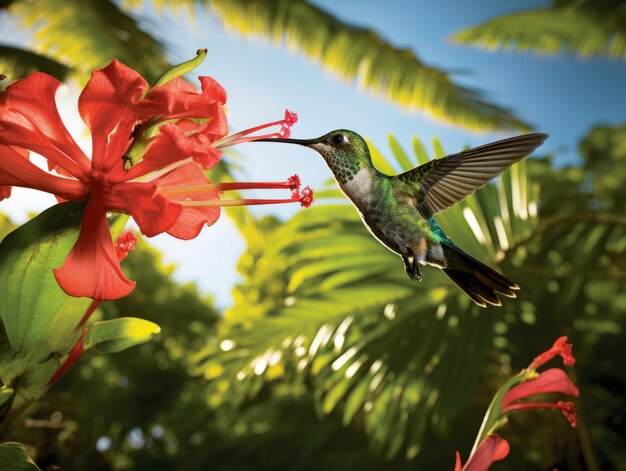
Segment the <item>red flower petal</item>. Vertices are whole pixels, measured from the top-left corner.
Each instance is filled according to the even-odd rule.
[[[510,446],[508,442],[500,436],[493,434],[486,437],[462,469],[464,471],[486,471],[495,461],[499,461],[507,457],[510,451]],[[460,464],[460,460],[457,454],[457,466]],[[455,466],[455,471],[457,471],[457,467]]]
[[[225,90],[216,80],[211,77],[205,76],[200,76],[199,79],[201,83],[202,94],[207,97],[212,97],[216,101],[224,105],[227,101],[227,94]]]
[[[104,205],[110,210],[130,213],[144,235],[151,237],[164,232],[171,228],[177,220],[182,210],[181,205],[173,204],[161,194],[157,192],[157,186],[153,183],[130,182],[116,185],[104,194]]]
[[[162,108],[160,113],[163,120],[168,119],[193,118],[203,118],[212,115],[213,106],[218,105],[221,110],[226,101],[226,93],[222,86],[216,81],[210,77],[199,77],[201,84],[201,91],[199,94],[194,86],[190,84],[183,79],[178,77],[163,85],[155,87],[147,95],[146,100],[159,104]],[[229,131],[225,128],[223,132],[223,136]]]
[[[182,211],[175,223],[167,232],[171,235],[180,239],[187,240],[195,238],[200,232],[204,225],[210,226],[216,222],[220,214],[220,207],[216,206],[200,206],[196,207],[182,207]],[[203,174],[200,166],[194,162],[178,168],[155,181],[162,188],[167,188],[168,186],[199,185],[210,183]],[[201,193],[190,193],[174,196],[170,196],[169,200],[173,202],[180,201],[206,201],[219,199],[218,192],[205,192]]]
[[[83,196],[86,192],[86,186],[80,181],[73,179],[59,177],[48,173],[42,170],[28,160],[28,154],[22,154],[12,147],[4,145],[0,145],[0,185],[5,187],[16,186],[25,187],[44,191],[61,196],[66,199],[77,199]],[[5,197],[11,195],[9,191]]]
[[[220,160],[222,153],[219,149],[213,147],[212,143],[223,136],[222,129],[221,119],[219,110],[215,109],[209,122],[201,125],[198,125],[188,120],[182,120],[175,124],[168,124],[161,127],[161,131],[164,137],[168,139],[177,150],[181,157],[193,157],[194,161],[200,163],[204,169],[210,168],[216,165]],[[150,149],[148,153],[161,152],[157,149]]]
[[[125,230],[118,238],[118,239],[115,243],[115,248],[118,259],[121,262],[126,258],[129,252],[135,249],[137,239],[132,230]],[[102,302],[98,300],[94,300],[90,305],[78,325],[77,329],[82,326],[99,306]]]
[[[91,133],[93,142],[92,157],[92,165],[95,170],[107,172],[117,164],[122,165],[121,157],[128,146],[132,131],[136,122],[144,116],[148,116],[151,111],[138,105],[148,87],[147,82],[134,70],[114,60],[105,68],[93,72],[89,81],[80,96],[78,104],[80,114]]]
[[[111,236],[102,199],[92,194],[87,203],[78,239],[61,268],[55,269],[54,273],[59,284],[64,291],[71,296],[84,297],[100,300],[114,300],[128,295],[135,288],[135,283],[127,279],[121,269]]]
[[[454,471],[462,471],[462,464],[460,454],[457,450],[456,453],[456,457]]]
[[[183,80],[176,79],[163,86],[157,87],[149,94],[147,99],[163,98],[168,111],[158,119],[163,120],[177,118],[177,122],[168,123],[160,126],[158,136],[153,140],[141,161],[134,165],[130,171],[126,172],[119,168],[115,170],[113,180],[118,182],[131,180],[190,156],[205,168],[210,168],[218,163],[222,154],[212,143],[228,134],[228,126],[223,104],[225,100],[225,92],[218,83],[207,77],[200,77],[204,93],[198,94],[192,86]],[[197,123],[185,118],[199,118],[207,122]],[[183,90],[180,95],[173,95],[172,90]],[[174,85],[167,87],[173,81]]]
[[[59,167],[70,174],[79,179],[84,179],[89,172],[90,162],[68,132],[61,119],[56,106],[55,94],[61,83],[47,74],[35,72],[23,79],[16,81],[0,94],[0,144],[17,146],[34,151],[47,158],[53,167]]]
[[[506,393],[501,402],[501,408],[504,409],[511,403],[537,394],[548,393],[559,393],[575,397],[579,397],[579,390],[562,369],[552,368],[540,373],[538,377],[515,386]]]
[[[155,138],[140,162],[127,172],[117,174],[113,177],[113,181],[128,181],[162,168],[175,162],[190,157],[204,168],[210,168],[217,164],[221,158],[222,152],[212,146],[213,142],[221,136],[213,134],[211,127],[211,122],[199,125],[187,120],[181,120],[174,124],[170,122],[160,127],[161,134]]]

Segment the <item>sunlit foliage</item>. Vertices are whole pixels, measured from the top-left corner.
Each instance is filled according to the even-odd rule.
[[[546,54],[554,54],[568,52],[584,57],[593,56],[604,56],[616,59],[626,59],[626,3],[622,0],[553,0],[550,7],[512,13],[498,17],[456,33],[453,37],[453,41],[493,50],[503,48],[509,48],[521,51],[533,51]]]
[[[397,48],[374,32],[342,21],[305,0],[275,0],[260,2],[245,0],[218,0],[199,2],[188,0],[161,0],[157,11],[164,14],[163,6],[182,8],[188,13],[197,8],[209,8],[221,18],[227,26],[245,36],[261,36],[305,54],[318,63],[329,73],[408,109],[421,111],[437,119],[467,128],[484,130],[510,128],[528,129],[528,125],[516,117],[510,110],[487,101],[480,92],[457,84],[448,73],[426,64],[411,50]],[[14,80],[35,69],[46,71],[60,79],[69,75],[85,82],[92,70],[102,67],[115,58],[137,70],[143,77],[154,78],[166,67],[167,42],[164,36],[149,33],[149,25],[136,7],[145,2],[137,1],[128,2],[63,0],[13,0],[8,9],[25,26],[33,29],[32,51],[0,46],[0,69]]]

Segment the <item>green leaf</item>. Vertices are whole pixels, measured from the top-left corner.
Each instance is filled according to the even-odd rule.
[[[4,406],[13,396],[14,392],[13,388],[7,387],[6,386],[1,388],[0,391],[0,411]]]
[[[415,165],[408,156],[401,146],[398,141],[393,134],[389,133],[388,138],[389,145],[396,160],[399,164],[403,172],[412,169]]]
[[[35,463],[29,456],[25,448],[21,443],[13,442],[7,442],[0,444],[0,470],[23,471],[42,471]]]
[[[20,352],[27,353],[34,349],[42,349],[42,341],[48,342],[49,352],[59,348],[68,339],[60,332],[73,329],[91,302],[88,298],[73,298],[66,295],[58,285],[53,273],[53,268],[60,267],[77,239],[84,205],[72,202],[55,205],[9,234],[0,244],[0,315],[11,351],[15,354]]]
[[[19,410],[22,406],[30,404],[41,399],[47,391],[50,378],[58,371],[62,364],[60,357],[56,356],[52,356],[43,362],[31,366],[21,374],[15,388],[15,392],[13,400],[11,404],[11,410]]]
[[[413,146],[413,150],[416,156],[419,165],[422,165],[430,160],[423,144],[418,137],[414,137],[412,141]]]
[[[527,129],[528,125],[517,118],[505,108],[486,102],[481,93],[459,85],[452,80],[448,73],[427,65],[411,50],[394,47],[373,31],[344,22],[310,2],[301,0],[269,0],[262,2],[250,0],[212,0],[209,5],[222,19],[228,27],[244,35],[265,37],[277,44],[285,43],[289,49],[299,51],[320,64],[327,72],[408,109],[418,109],[437,119],[472,129],[497,129],[508,128]]]
[[[492,50],[507,48],[523,51],[529,50],[547,54],[556,54],[564,52],[571,52],[582,57],[599,56],[622,59],[626,59],[626,9],[622,7],[604,9],[604,2],[577,2],[583,6],[574,5],[564,8],[545,8],[504,15],[458,32],[451,38],[455,42]]]
[[[328,276],[329,274],[351,268],[358,268],[381,264],[385,264],[389,259],[389,255],[385,253],[381,253],[376,256],[371,256],[366,259],[361,260],[353,255],[339,256],[334,256],[333,258],[321,260],[316,263],[311,262],[301,268],[294,273],[287,288],[289,292],[293,292],[304,283],[315,277],[322,276]]]
[[[433,146],[435,157],[438,158],[444,157],[446,155],[445,150],[444,150],[440,140],[437,138],[433,138]]]
[[[106,66],[112,59],[116,59],[136,70],[150,82],[168,68],[163,44],[153,36],[142,29],[134,18],[126,13],[115,3],[109,0],[86,2],[79,0],[35,0],[14,2],[9,11],[22,20],[23,26],[34,28],[33,39],[34,51],[62,62],[72,70],[72,74],[82,82],[87,80],[94,69]]]
[[[372,162],[375,168],[381,172],[388,175],[393,175],[397,173],[387,160],[373,144],[372,142],[367,139],[365,139],[370,151]]]
[[[342,423],[346,426],[350,423],[355,415],[363,406],[367,398],[368,390],[370,386],[370,382],[366,381],[360,381],[350,394],[345,403],[343,414]]]
[[[5,82],[10,82],[24,77],[30,73],[36,71],[45,72],[63,82],[70,72],[70,68],[66,65],[44,55],[39,54],[23,49],[4,45],[0,45],[0,71],[9,78]]]
[[[85,336],[84,344],[84,350],[93,349],[102,353],[113,353],[122,351],[126,349],[146,342],[152,339],[152,337],[160,332],[160,327],[155,323],[142,319],[128,317],[96,322],[92,325]]]

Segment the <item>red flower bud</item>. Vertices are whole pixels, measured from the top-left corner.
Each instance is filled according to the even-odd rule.
[[[572,354],[572,344],[567,343],[567,336],[562,336],[556,340],[551,348],[545,352],[537,356],[531,363],[527,369],[535,369],[542,366],[553,358],[559,354],[562,358],[564,364],[568,366],[575,364],[575,359]]]

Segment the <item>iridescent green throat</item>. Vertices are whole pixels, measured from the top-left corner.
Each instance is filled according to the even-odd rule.
[[[355,175],[364,168],[371,166],[368,157],[341,152],[333,151],[327,151],[323,150],[320,153],[333,173],[337,181],[343,185],[354,179]]]

